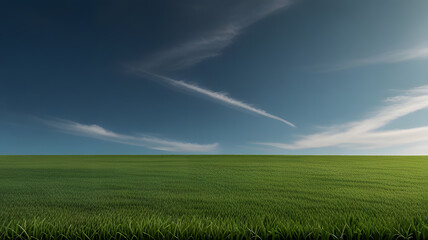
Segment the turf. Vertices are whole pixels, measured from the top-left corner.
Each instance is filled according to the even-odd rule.
[[[395,239],[399,238],[428,239],[428,157],[354,156],[0,156],[0,239],[255,239]]]

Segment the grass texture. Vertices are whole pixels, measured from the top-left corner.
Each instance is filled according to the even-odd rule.
[[[428,239],[428,157],[381,156],[211,156],[0,156],[0,239],[220,239]]]

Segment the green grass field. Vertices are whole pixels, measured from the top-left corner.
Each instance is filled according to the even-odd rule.
[[[428,239],[428,157],[334,156],[0,156],[0,239],[224,239]]]

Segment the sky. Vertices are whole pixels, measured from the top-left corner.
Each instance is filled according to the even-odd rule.
[[[0,155],[26,154],[296,154],[428,155],[428,1],[332,1],[287,0],[184,1],[1,1],[0,9]]]

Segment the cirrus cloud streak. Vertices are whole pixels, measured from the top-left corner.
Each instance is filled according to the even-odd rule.
[[[147,57],[137,64],[141,69],[149,71],[177,70],[192,66],[205,60],[211,58],[221,55],[223,49],[230,45],[242,32],[246,28],[256,22],[273,13],[290,5],[293,2],[290,0],[272,0],[268,1],[245,1],[227,16],[223,17],[227,21],[219,21],[222,23],[212,29],[210,29],[195,34],[191,39],[171,48],[163,50],[151,56]]]
[[[289,150],[331,147],[339,147],[355,149],[374,149],[405,145],[424,141],[428,141],[428,126],[405,129],[383,130],[377,130],[394,120],[420,110],[428,108],[428,85],[416,88],[407,91],[402,95],[386,99],[387,106],[382,107],[376,111],[368,118],[346,124],[328,127],[327,130],[319,133],[307,135],[292,143],[279,143],[267,142],[255,143],[259,144],[284,149],[291,149]]]
[[[247,110],[248,111],[259,115],[279,121],[288,125],[292,127],[296,127],[294,124],[282,118],[275,115],[269,113],[262,109],[251,106],[251,105],[235,99],[227,95],[227,93],[221,92],[217,92],[192,84],[156,74],[143,71],[139,71],[143,76],[157,81],[161,81],[177,88],[184,89],[189,91],[194,92],[225,104]]]
[[[419,60],[428,59],[428,45],[412,48],[396,51],[389,52],[369,57],[356,59],[338,64],[334,66],[326,67],[325,71],[328,72],[338,71],[362,66],[382,64],[395,63],[410,61],[415,60]]]
[[[135,136],[116,133],[94,124],[88,125],[72,121],[59,119],[61,120],[44,120],[43,122],[49,126],[57,129],[65,133],[75,135],[88,137],[107,141],[130,145],[143,147],[161,151],[176,152],[211,152],[216,150],[218,146],[218,143],[208,144],[202,144],[190,143],[168,140],[146,135]]]

